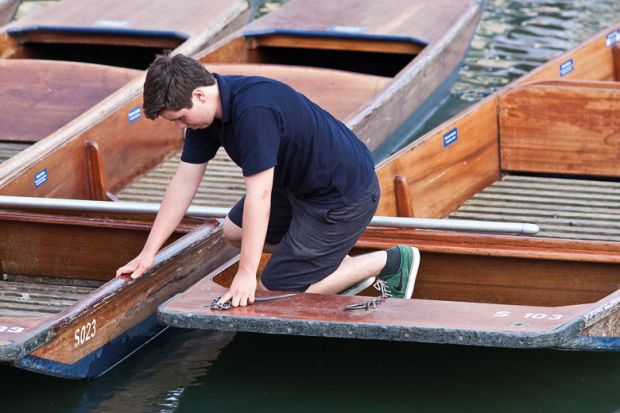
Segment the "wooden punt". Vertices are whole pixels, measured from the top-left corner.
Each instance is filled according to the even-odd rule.
[[[347,305],[366,301],[367,297],[303,294],[225,311],[211,311],[207,305],[227,288],[235,269],[219,268],[196,285],[160,307],[159,318],[165,324],[180,327],[336,337],[519,348],[548,348],[582,350],[620,350],[620,161],[620,121],[616,115],[620,109],[620,25],[615,26],[450,120],[376,166],[383,192],[378,214],[432,218],[452,217],[535,223],[542,228],[538,236],[487,235],[437,231],[368,227],[353,253],[405,244],[417,246],[421,252],[421,263],[412,300],[388,299],[374,310],[344,311]]]
[[[61,128],[102,101],[103,107],[114,108],[126,101],[137,88],[130,82],[136,80],[139,88],[142,83],[142,71],[155,55],[171,48],[178,52],[193,53],[235,30],[245,22],[250,8],[245,0],[226,1],[222,0],[169,2],[162,1],[110,2],[63,0],[0,29],[0,90],[0,99],[4,104],[0,120],[0,164],[30,145],[60,130],[59,135],[68,138],[71,132]],[[127,114],[126,122],[132,123],[141,116],[139,108]],[[96,123],[101,115],[101,107],[92,114],[91,122]],[[175,7],[176,13],[171,13],[170,7]]]
[[[221,311],[209,309],[211,301],[224,293],[236,271],[237,257],[214,271],[195,285],[162,305],[158,311],[159,321],[166,325],[183,328],[310,336],[518,348],[542,348],[588,350],[620,350],[620,274],[618,270],[620,250],[607,251],[601,246],[598,251],[582,246],[569,245],[574,258],[567,258],[557,245],[532,245],[528,238],[466,235],[438,231],[392,230],[369,228],[354,253],[401,243],[415,243],[421,249],[421,264],[412,300],[388,298],[374,309],[349,311],[345,309],[348,305],[366,303],[370,297],[302,293],[270,301],[260,301],[251,306]],[[258,292],[257,298],[281,294],[277,292]]]
[[[194,53],[240,27],[248,17],[250,5],[244,0],[209,0],[205,2],[190,0],[181,0],[173,2],[162,0],[140,0],[129,2],[118,0],[99,1],[93,0],[63,0],[39,10],[4,27],[0,32],[0,55],[4,58],[19,58],[89,62],[141,69],[145,69],[157,54],[183,46],[185,52]]]
[[[211,70],[225,74],[253,74],[273,77],[289,83],[343,120],[374,148],[394,132],[411,115],[415,117],[427,111],[425,104],[446,93],[468,46],[480,14],[480,3],[476,0],[463,1],[441,0],[433,3],[405,0],[387,4],[364,0],[338,2],[293,0],[278,10],[254,22],[196,55]],[[0,193],[8,195],[52,196],[83,199],[109,199],[107,193],[126,200],[160,200],[174,167],[161,163],[178,154],[183,140],[182,133],[164,121],[151,122],[140,119],[128,124],[128,115],[141,106],[140,89],[119,108],[102,107],[78,119],[63,134],[56,134],[0,166]],[[221,191],[215,196],[199,196],[198,203],[229,207],[244,188],[238,169],[229,168],[230,163],[223,158],[213,173],[230,177],[219,185]],[[47,174],[49,180],[35,188],[34,182],[39,174]],[[88,141],[95,142],[98,149],[86,151]],[[152,172],[146,183],[136,181],[148,172]],[[97,165],[89,176],[84,165]],[[154,171],[161,164],[162,170]]]
[[[145,275],[135,280],[128,277],[115,278],[116,268],[135,256],[142,248],[152,224],[152,216],[44,211],[23,211],[3,209],[0,213],[0,272],[0,361],[21,368],[45,374],[73,379],[99,376],[123,360],[162,331],[163,327],[157,323],[155,313],[158,305],[194,283],[237,253],[222,237],[221,222],[210,219],[187,219],[178,227],[168,245],[157,256],[155,266]]]

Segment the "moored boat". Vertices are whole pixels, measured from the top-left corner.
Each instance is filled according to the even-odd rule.
[[[85,212],[22,211],[3,209],[0,213],[0,225],[2,236],[0,240],[1,267],[3,278],[0,282],[0,361],[43,374],[75,379],[99,376],[123,360],[162,331],[163,327],[157,323],[155,313],[157,306],[170,297],[193,284],[208,271],[216,268],[237,252],[221,236],[221,223],[215,220],[187,219],[178,227],[168,245],[158,254],[154,268],[135,281],[128,277],[115,278],[116,268],[134,256],[141,250],[152,224],[153,215],[127,214],[97,214]]]
[[[541,229],[540,234],[523,236],[369,227],[358,243],[356,252],[406,243],[420,248],[421,261],[412,300],[387,299],[368,310],[347,311],[345,306],[368,302],[368,297],[301,294],[225,311],[212,310],[204,306],[226,290],[235,269],[212,273],[196,285],[163,305],[158,313],[161,321],[172,326],[271,333],[519,348],[552,348],[580,350],[620,350],[620,249],[619,142],[615,137],[620,129],[616,113],[620,108],[620,26],[616,26],[491,96],[427,134],[376,166],[383,190],[378,214],[425,218],[453,218],[536,223]]]
[[[141,74],[156,54],[173,49],[177,52],[193,53],[240,27],[245,21],[249,12],[248,3],[244,0],[227,1],[213,0],[203,3],[191,1],[173,2],[107,2],[63,0],[3,27],[0,31],[0,99],[6,104],[0,119],[0,164],[34,143],[60,131],[57,135],[67,137],[71,130],[62,128],[96,105],[102,103],[90,121],[96,123],[105,107],[115,108],[125,102],[142,82]],[[130,124],[141,116],[139,108],[126,115]]]

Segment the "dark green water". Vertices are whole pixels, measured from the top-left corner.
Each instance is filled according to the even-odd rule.
[[[203,412],[307,412],[330,411],[373,412],[377,411],[438,412],[620,412],[620,354],[547,351],[526,351],[396,343],[204,332],[170,329],[140,352],[97,381],[78,382],[55,379],[0,366],[0,412]],[[424,127],[429,128],[475,102],[510,81],[620,19],[620,0],[546,1],[489,0],[479,28],[452,95]]]

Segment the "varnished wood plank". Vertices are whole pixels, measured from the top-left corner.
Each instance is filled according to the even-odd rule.
[[[418,38],[432,43],[440,40],[447,30],[454,27],[457,23],[459,18],[468,12],[476,3],[471,0],[455,2],[451,0],[439,0],[434,2],[432,6],[422,1],[397,0],[386,3],[363,0],[346,0],[335,2],[328,0],[307,2],[291,2],[281,7],[277,12],[271,13],[259,20],[252,23],[247,29],[259,31],[276,28],[315,32],[320,31],[331,31],[337,33],[337,27],[349,26],[358,27],[361,33],[368,35],[388,35]]]
[[[70,121],[139,75],[139,71],[83,63],[36,60],[0,59],[0,100],[5,103],[4,109],[0,114],[0,141],[22,141],[33,142],[42,139]]]
[[[613,137],[620,128],[620,119],[614,115],[620,108],[620,90],[614,89],[569,88],[548,86],[523,86],[500,96],[500,145],[502,169],[506,171],[517,171],[537,173],[552,173],[620,177],[620,165],[617,154],[618,145]]]
[[[181,0],[173,3],[165,0],[140,0],[129,3],[121,0],[111,0],[104,2],[93,0],[65,0],[21,19],[10,26],[14,30],[26,30],[30,28],[39,28],[22,35],[22,41],[90,42],[100,44],[116,40],[117,44],[143,45],[150,33],[158,32],[164,34],[150,39],[150,45],[172,49],[185,39],[198,35],[210,26],[220,26],[232,21],[235,17],[248,9],[248,4],[242,0],[208,0],[204,3],[191,0]],[[58,30],[45,32],[49,27],[64,29],[66,34],[58,34]],[[98,36],[87,35],[98,30],[105,34]],[[122,36],[115,35],[115,30],[127,32]],[[57,38],[42,37],[40,36],[54,36]],[[70,37],[67,33],[74,33]]]

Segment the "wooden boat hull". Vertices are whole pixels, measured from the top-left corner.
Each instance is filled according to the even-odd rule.
[[[182,328],[312,336],[513,348],[544,348],[592,351],[620,351],[620,326],[617,322],[620,294],[617,270],[620,255],[615,251],[615,263],[582,261],[597,256],[597,251],[581,250],[581,261],[553,258],[553,248],[538,252],[538,257],[532,257],[531,240],[517,238],[523,247],[509,251],[496,244],[496,252],[480,255],[482,240],[472,234],[468,240],[457,234],[435,231],[398,230],[396,234],[386,237],[380,234],[394,230],[370,227],[357,245],[357,253],[398,243],[418,245],[423,255],[413,300],[388,299],[371,310],[346,311],[348,305],[368,302],[371,291],[356,297],[300,293],[271,301],[257,302],[252,306],[224,311],[211,310],[207,304],[224,293],[234,271],[236,259],[217,269],[192,287],[160,306],[157,317],[165,325]],[[257,296],[264,297],[281,294],[277,292],[259,292]],[[558,286],[567,278],[575,280],[569,284],[565,282],[561,290]],[[563,270],[568,264],[573,268],[570,274]],[[596,282],[600,289],[587,291]],[[486,236],[489,243],[496,236]]]
[[[158,305],[196,282],[210,269],[215,268],[237,252],[221,237],[221,223],[214,221],[193,221],[185,223],[174,237],[175,241],[159,253],[153,270],[138,279],[114,278],[114,267],[121,265],[138,252],[145,239],[151,224],[143,218],[100,217],[92,214],[84,216],[3,212],[0,224],[6,232],[1,246],[3,271],[10,277],[3,282],[2,307],[0,315],[0,359],[19,367],[45,374],[68,378],[87,378],[101,375],[127,357],[158,334],[164,328],[156,322],[155,313]],[[79,280],[99,280],[105,283],[80,298],[71,298],[72,304],[67,302],[72,294],[65,293],[61,298],[58,285],[70,282],[87,283]],[[46,284],[48,292],[43,297],[30,286],[36,282]],[[94,248],[98,251],[99,256],[88,255]],[[39,239],[32,234],[40,230]],[[21,233],[15,233],[15,228],[20,228]]]

